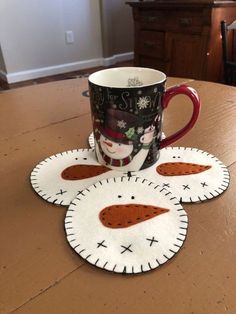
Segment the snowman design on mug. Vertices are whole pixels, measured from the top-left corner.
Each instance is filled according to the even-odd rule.
[[[115,170],[124,171],[138,171],[152,166],[158,160],[161,149],[173,143],[183,136],[193,127],[197,120],[200,109],[200,101],[196,91],[192,88],[184,85],[176,86],[166,89],[165,84],[167,79],[165,74],[154,69],[133,67],[122,67],[103,70],[91,74],[89,78],[89,90],[95,140],[96,153],[99,163]],[[172,98],[180,94],[188,97],[192,103],[193,107],[193,113],[188,123],[181,129],[164,139],[161,139],[162,120],[163,112],[167,107]]]
[[[136,116],[130,113],[112,109],[108,109],[106,113],[105,126],[97,129],[96,140],[96,152],[98,160],[101,164],[105,164],[114,169],[119,168],[119,170],[128,171],[135,169],[140,170],[149,152],[149,149],[156,136],[156,132],[155,123],[158,116],[155,117],[151,125],[144,128],[142,125],[142,121]]]

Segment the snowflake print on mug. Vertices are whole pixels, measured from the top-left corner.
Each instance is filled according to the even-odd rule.
[[[139,97],[139,99],[137,103],[137,105],[139,109],[145,109],[149,106],[150,100],[151,99],[147,96],[143,96],[145,97]]]
[[[144,132],[144,128],[142,127],[138,127],[137,129],[137,133],[140,134],[142,134]]]
[[[117,126],[120,128],[126,128],[126,124],[127,124],[124,120],[121,120],[117,121]]]
[[[141,86],[143,85],[142,81],[140,81],[138,77],[133,77],[135,78],[129,78],[128,81],[128,87],[132,87]]]

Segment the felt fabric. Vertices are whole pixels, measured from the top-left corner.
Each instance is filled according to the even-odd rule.
[[[156,164],[146,169],[137,172],[133,172],[132,175],[137,176],[141,176],[149,180],[157,183],[169,190],[182,202],[200,202],[208,200],[218,196],[226,190],[229,184],[229,172],[226,166],[217,158],[213,155],[196,148],[176,147],[169,147],[161,150],[160,156]]]
[[[99,181],[82,191],[71,203],[68,209],[65,220],[65,228],[68,241],[73,249],[84,259],[90,263],[100,268],[114,272],[131,274],[149,271],[158,267],[171,259],[180,249],[186,237],[188,225],[187,215],[180,203],[172,193],[156,183],[151,182],[144,178],[134,177],[117,177]]]
[[[95,148],[95,144],[94,133],[93,132],[89,135],[88,139],[89,147],[91,148]]]
[[[109,228],[115,229],[122,228],[126,228],[152,218],[156,216],[164,213],[169,211],[169,209],[161,208],[156,206],[150,205],[141,204],[133,203],[127,203],[125,204],[120,204],[110,205],[102,210],[99,215],[100,220],[103,225]]]
[[[31,173],[31,183],[36,192],[43,198],[49,202],[59,205],[69,205],[79,191],[83,190],[88,186],[102,179],[123,176],[140,176],[158,184],[172,192],[181,202],[201,202],[216,197],[225,191],[229,184],[229,172],[226,166],[218,159],[214,156],[197,148],[175,147],[169,147],[161,150],[160,157],[156,164],[146,169],[136,172],[122,172],[108,169],[97,162],[95,155],[94,150],[83,149],[64,152],[48,157],[37,165]]]
[[[78,149],[64,152],[51,156],[40,162],[33,170],[30,177],[31,183],[36,193],[48,202],[58,205],[69,205],[70,203],[80,191],[84,189],[88,186],[102,179],[121,176],[124,173],[111,170],[101,165],[96,161],[94,150],[90,149]]]

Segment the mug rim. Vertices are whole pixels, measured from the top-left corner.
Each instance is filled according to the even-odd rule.
[[[95,72],[89,75],[88,80],[91,83],[98,86],[110,88],[129,89],[141,88],[146,87],[153,86],[155,85],[164,83],[166,80],[167,79],[166,74],[161,71],[154,69],[146,67],[115,67],[113,68],[103,69]],[[114,84],[103,84],[98,82],[98,78],[96,82],[96,77],[97,75],[102,73],[113,72],[122,70],[129,71],[134,70],[134,69],[141,72],[141,71],[152,72],[160,75],[162,78],[153,82],[153,83],[148,84],[144,84],[140,86],[117,86]]]

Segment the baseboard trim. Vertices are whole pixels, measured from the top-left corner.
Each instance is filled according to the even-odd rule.
[[[103,58],[103,66],[110,66],[116,64],[118,62],[126,61],[131,60],[134,58],[134,54],[133,52],[129,52],[127,53],[117,54],[107,58]]]
[[[100,58],[81,61],[71,63],[63,64],[47,67],[16,72],[9,73],[5,73],[0,70],[0,76],[9,83],[14,83],[38,78],[48,76],[55,75],[63,73],[71,72],[88,68],[92,68],[98,66],[109,66],[113,65],[118,62],[127,61],[133,59],[133,52],[118,54],[108,58]]]
[[[3,81],[7,82],[7,73],[1,70],[0,71],[0,79],[5,80]]]

